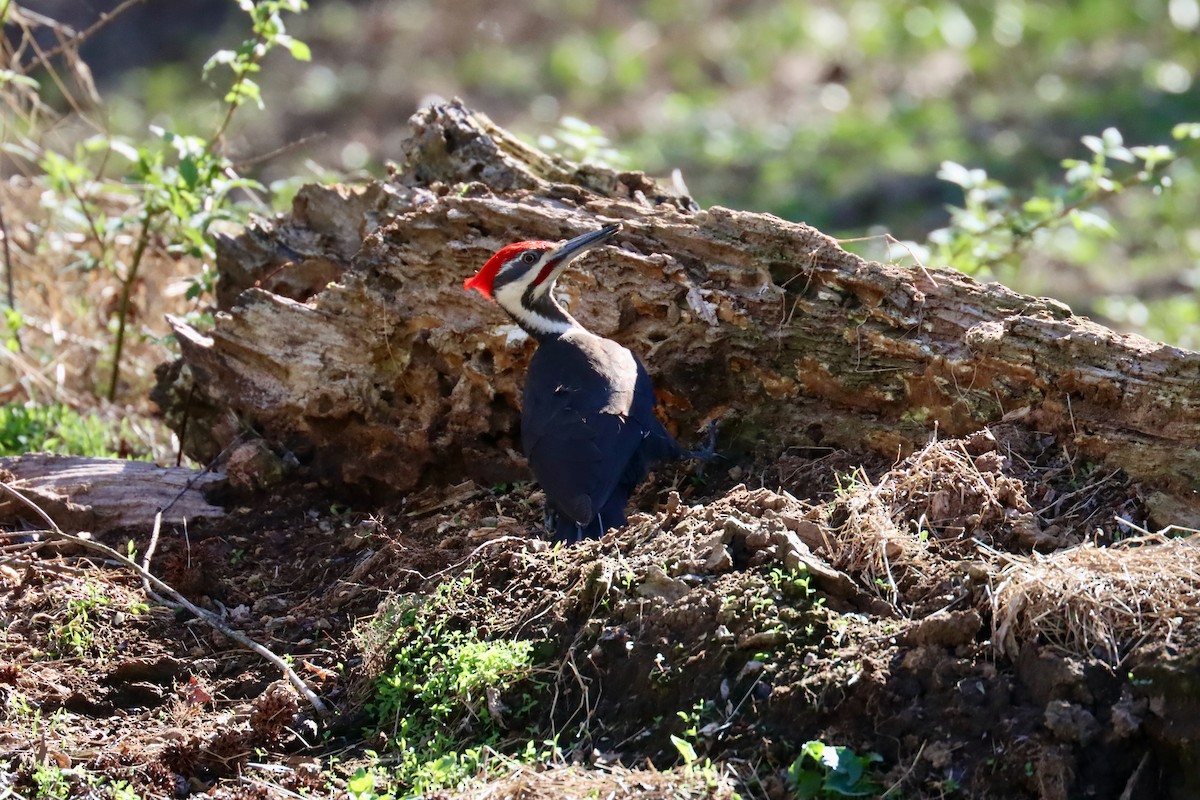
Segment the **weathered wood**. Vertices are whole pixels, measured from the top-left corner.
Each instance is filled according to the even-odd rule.
[[[501,481],[523,474],[515,437],[524,364],[534,348],[498,309],[460,285],[497,247],[522,238],[561,239],[617,219],[625,226],[612,245],[588,255],[559,284],[583,324],[636,350],[656,377],[666,415],[686,442],[707,419],[723,417],[722,444],[770,457],[791,446],[834,446],[903,454],[933,433],[958,436],[1005,418],[1070,440],[1082,455],[1124,470],[1139,483],[1160,524],[1200,519],[1200,355],[1100,327],[1053,300],[1030,297],[944,269],[921,270],[864,261],[813,228],[766,215],[715,208],[700,210],[639,174],[577,168],[531,149],[456,103],[418,113],[404,163],[391,181],[354,188],[307,187],[289,215],[224,244],[219,264],[225,308],[205,335],[175,319],[185,367],[160,387],[159,400],[177,419],[193,380],[191,453],[211,456],[235,433],[204,421],[202,411],[229,411],[326,479],[380,493],[405,492],[431,479]]]
[[[42,453],[0,458],[0,479],[32,500],[64,530],[98,533],[121,529],[149,530],[159,509],[164,509],[163,522],[178,523],[203,517],[219,517],[225,514],[224,509],[208,502],[202,492],[223,480],[223,475],[185,468],[163,468],[149,462],[87,457],[63,456]],[[7,525],[23,518],[36,528],[43,525],[26,506],[5,495],[0,500],[0,521]]]

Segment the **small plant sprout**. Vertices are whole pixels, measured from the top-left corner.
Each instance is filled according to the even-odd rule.
[[[814,740],[806,743],[788,771],[788,776],[798,800],[808,800],[812,798],[859,797],[876,794],[880,788],[867,774],[871,765],[882,761],[882,757],[875,753],[860,755],[849,747],[829,745],[823,742]]]

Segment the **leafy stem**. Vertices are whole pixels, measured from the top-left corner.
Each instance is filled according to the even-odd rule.
[[[964,189],[964,205],[950,208],[951,224],[930,234],[929,240],[935,249],[934,258],[970,274],[1002,266],[1017,267],[1017,256],[1029,246],[1040,232],[1054,230],[1069,222],[1078,230],[1110,236],[1116,233],[1107,218],[1088,210],[1132,188],[1149,185],[1156,193],[1171,185],[1165,169],[1177,159],[1176,151],[1164,145],[1126,147],[1119,131],[1111,127],[1098,136],[1084,136],[1082,142],[1093,154],[1090,160],[1070,159],[1063,161],[1063,182],[1019,202],[1008,187],[989,177],[983,169],[970,169],[953,162],[944,162],[937,176]],[[1136,166],[1128,176],[1118,181],[1112,165],[1115,161]],[[1175,139],[1190,138],[1187,125],[1176,128]]]
[[[280,12],[286,10],[297,14],[307,8],[306,0],[237,0],[238,4],[251,18],[253,35],[236,50],[220,50],[209,59],[202,70],[206,76],[216,65],[227,64],[234,73],[234,79],[224,98],[226,111],[218,127],[207,142],[210,153],[220,143],[237,111],[246,100],[252,99],[263,109],[261,89],[251,76],[261,70],[261,60],[278,45],[287,48],[295,59],[303,61],[311,60],[311,52],[306,44],[288,35]]]

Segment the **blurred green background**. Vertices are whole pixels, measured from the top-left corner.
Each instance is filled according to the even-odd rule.
[[[1200,120],[1200,5],[1197,0],[1113,0],[968,2],[683,0],[525,2],[401,0],[313,0],[307,12],[287,17],[288,32],[312,47],[309,63],[272,52],[260,77],[266,110],[240,113],[231,131],[227,153],[281,193],[301,180],[382,174],[386,161],[398,157],[410,114],[433,99],[458,97],[524,137],[565,154],[666,176],[677,169],[698,203],[769,212],[847,239],[885,233],[926,246],[915,250],[930,264],[952,263],[1030,293],[1052,295],[1110,324],[1182,345],[1199,348],[1197,288],[1200,284],[1200,184],[1192,141],[1173,142],[1175,124]],[[134,136],[154,123],[176,131],[209,131],[223,101],[220,81],[200,79],[200,66],[217,48],[234,47],[245,37],[245,20],[233,0],[147,0],[90,39],[82,52],[102,88],[105,125]],[[1167,166],[1168,183],[1100,193],[1088,207],[1097,218],[1039,228],[1012,259],[956,259],[927,240],[950,219],[947,206],[964,206],[964,186],[938,177],[944,161],[985,170],[983,205],[1023,204],[1031,196],[1072,203],[1062,161],[1094,157],[1080,137],[1117,129],[1126,145],[1170,144],[1182,155]],[[47,0],[24,5],[83,28],[116,2]],[[908,255],[877,239],[852,246],[877,259]],[[1137,166],[1109,158],[1115,181],[1136,183]]]

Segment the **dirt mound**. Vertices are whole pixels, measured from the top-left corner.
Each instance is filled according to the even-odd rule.
[[[270,666],[195,619],[143,606],[137,581],[77,553],[44,554],[4,568],[4,663],[0,668],[7,778],[19,791],[36,794],[42,764],[64,766],[69,794],[86,791],[71,775],[98,772],[153,797],[199,791],[227,797],[356,791],[375,778],[355,771],[370,748],[405,763],[402,729],[416,718],[380,724],[396,694],[396,664],[425,664],[431,677],[450,669],[446,654],[493,642],[521,648],[536,666],[517,682],[473,685],[473,700],[443,718],[442,728],[485,747],[456,766],[501,776],[487,796],[552,797],[577,791],[618,797],[793,796],[798,787],[845,785],[875,795],[890,789],[907,797],[1194,797],[1197,582],[1197,540],[1123,536],[1143,519],[1137,494],[1121,475],[1097,474],[1047,438],[1000,428],[968,439],[937,441],[890,469],[847,469],[835,480],[816,480],[794,453],[757,473],[796,479],[770,488],[695,483],[683,475],[660,475],[627,528],[579,546],[555,549],[536,538],[542,499],[526,485],[485,488],[464,484],[411,497],[406,507],[370,517],[295,491],[164,538],[152,565],[157,573],[232,626],[283,654],[341,716],[320,722]],[[146,531],[106,537],[117,548],[145,549]],[[534,759],[518,755],[531,741],[554,743]]]

